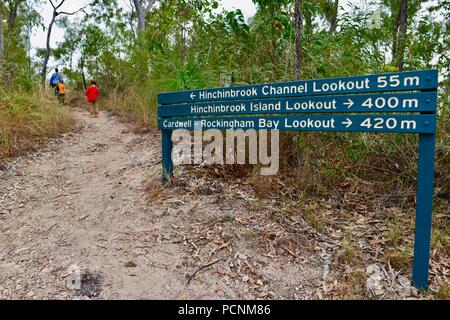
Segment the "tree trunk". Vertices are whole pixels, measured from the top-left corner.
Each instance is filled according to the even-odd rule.
[[[152,0],[144,1],[145,4],[146,2],[146,6],[143,5],[140,0],[133,0],[134,6],[135,7],[138,21],[138,33],[142,33],[145,31],[146,27],[146,18],[148,14],[156,2],[156,0]]]
[[[271,29],[272,34],[270,38],[270,58],[271,62],[274,66],[277,64],[276,55],[277,43],[275,33],[275,26],[276,25],[272,24]],[[275,16],[275,12],[276,10],[274,6],[270,6],[269,9],[271,20],[272,21],[274,21]]]
[[[445,101],[448,103],[450,103],[450,70],[448,73],[445,89]]]
[[[73,67],[72,69],[73,63],[73,55],[74,53],[71,49],[70,54],[70,65],[69,69],[72,74],[73,71]]]
[[[84,60],[82,56],[80,59],[80,65],[79,63],[81,76],[82,78],[83,86],[85,91],[87,90],[86,83],[86,81],[84,73]]]
[[[1,11],[0,12],[0,69],[2,68],[3,60],[4,45],[3,36],[3,15]]]
[[[392,47],[392,60],[391,64],[393,65],[395,64],[395,60],[397,56],[397,29],[395,26],[393,34]]]
[[[336,28],[338,14],[339,8],[339,0],[335,0],[333,10],[332,15],[330,19],[330,24],[329,33],[333,34]]]
[[[139,0],[133,0],[136,11],[138,23],[138,32],[141,33],[145,31],[145,27],[146,27],[145,23],[146,19],[146,14]]]
[[[392,59],[391,64],[394,65],[395,63],[395,59],[397,55],[396,51],[397,43],[398,22],[398,10],[395,4],[396,1],[391,1],[390,4],[390,8],[391,14],[390,18],[393,22],[392,35]]]
[[[303,24],[301,3],[300,0],[295,0],[295,11],[294,15],[295,17],[296,39],[295,37],[296,43],[296,60],[295,75],[297,80],[299,80],[301,76],[302,60],[302,33]]]
[[[303,8],[307,10],[302,10],[302,14],[304,15],[305,25],[305,33],[308,35],[312,33],[312,22],[313,18],[311,12],[307,8]]]
[[[404,64],[404,60],[406,41],[407,24],[407,20],[408,0],[400,0],[400,5],[398,15],[398,24],[397,22],[398,28],[397,42],[396,55],[397,53],[396,63],[399,71],[403,71]]]
[[[50,41],[51,37],[52,29],[57,17],[60,15],[66,15],[71,16],[81,11],[85,11],[84,10],[85,7],[79,9],[79,10],[71,12],[58,12],[58,9],[64,4],[66,0],[62,0],[56,5],[55,6],[52,0],[50,0],[51,6],[52,4],[53,10],[52,19],[49,25],[47,33],[46,46],[46,51],[44,57],[43,65],[42,70],[42,79],[45,83],[47,72],[47,67],[48,63],[51,53]]]
[[[51,52],[50,42],[52,30],[55,21],[57,16],[57,12],[55,11],[54,10],[52,17],[52,19],[49,25],[47,33],[46,47],[46,51],[44,57],[43,65],[42,70],[42,76],[44,83],[47,73],[47,67]]]
[[[17,16],[18,6],[17,4],[12,4],[10,7],[10,9],[8,17],[8,23],[7,21],[8,27],[8,33],[11,34],[13,33],[15,27],[16,21]]]
[[[186,30],[184,24],[185,23],[181,23],[181,31],[180,29],[181,35],[181,53],[183,65],[186,61],[187,51],[186,39],[185,30]]]

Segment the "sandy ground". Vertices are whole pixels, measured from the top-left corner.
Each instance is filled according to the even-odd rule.
[[[231,299],[238,298],[249,299],[260,298],[303,299],[316,298],[315,293],[323,271],[314,265],[314,257],[300,256],[293,260],[277,259],[276,253],[265,252],[245,237],[234,238],[233,232],[226,232],[213,222],[226,216],[232,219],[245,209],[243,191],[220,187],[215,189],[209,186],[207,192],[188,192],[189,188],[160,187],[157,182],[160,172],[160,136],[156,131],[141,135],[133,133],[116,118],[103,112],[99,119],[92,119],[83,111],[74,111],[81,128],[78,132],[67,134],[39,152],[13,160],[0,171],[0,299]],[[74,264],[82,270],[81,290],[70,289],[65,281],[71,277],[67,269]],[[252,225],[250,220],[241,225]],[[208,222],[210,230],[203,228]]]

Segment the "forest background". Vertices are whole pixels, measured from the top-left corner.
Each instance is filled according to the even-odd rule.
[[[83,105],[82,95],[88,80],[95,77],[101,89],[102,107],[127,120],[138,130],[154,130],[157,118],[156,97],[158,92],[176,91],[220,86],[224,75],[231,76],[232,85],[239,85],[412,70],[438,69],[440,80],[436,161],[436,181],[432,249],[438,261],[449,261],[450,251],[450,107],[450,1],[382,0],[355,2],[336,0],[255,0],[256,14],[247,20],[240,9],[224,11],[217,0],[130,0],[124,8],[115,0],[91,0],[71,12],[64,11],[64,0],[0,0],[0,161],[37,148],[50,138],[72,129],[74,122],[70,108],[60,106],[51,95],[46,82],[54,67],[58,66],[68,83],[70,105]],[[297,203],[339,196],[343,190],[352,190],[359,198],[369,202],[383,194],[401,210],[394,216],[379,214],[396,230],[386,236],[392,249],[386,253],[386,260],[402,268],[410,266],[414,217],[418,137],[413,135],[349,133],[302,133],[282,133],[282,149],[281,170],[276,177],[261,177],[254,166],[230,166],[215,172],[223,179],[247,179],[259,197],[264,197],[270,191]],[[318,212],[305,210],[304,218],[319,231],[325,230],[330,221]],[[31,41],[33,31],[40,28],[47,33],[46,41],[40,48],[32,48]],[[450,297],[449,277],[444,277],[437,289],[442,297]],[[64,30],[64,38],[53,47],[51,42],[55,25]],[[44,24],[42,7],[49,4],[52,9],[51,22]]]

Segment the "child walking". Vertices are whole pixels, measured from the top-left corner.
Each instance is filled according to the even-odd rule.
[[[66,87],[63,80],[60,80],[60,83],[58,85],[58,96],[60,103],[64,105],[65,99],[65,95]]]
[[[90,86],[87,88],[86,92],[86,96],[91,117],[98,117],[97,103],[97,99],[99,94],[99,90],[96,84],[96,80],[90,80]]]

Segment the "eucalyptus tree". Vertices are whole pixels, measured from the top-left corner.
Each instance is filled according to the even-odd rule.
[[[302,62],[303,58],[302,49],[302,41],[303,23],[302,2],[301,0],[295,0],[295,28],[296,32],[295,36],[296,48],[296,65],[295,70],[296,80],[300,79],[301,74]]]
[[[4,40],[3,21],[3,12],[1,6],[0,9],[0,69],[2,68],[3,60],[4,44]]]
[[[8,13],[7,22],[8,29],[8,33],[10,33],[14,32],[18,15],[19,10],[22,5],[27,1],[25,0],[5,0],[5,5],[7,9]]]
[[[85,10],[85,6],[77,10],[72,12],[60,11],[60,9],[67,0],[60,0],[59,3],[53,0],[49,0],[50,3],[53,9],[52,14],[52,18],[49,24],[47,29],[46,46],[42,67],[42,77],[44,82],[47,74],[47,67],[48,63],[51,53],[51,48],[50,43],[53,27],[56,21],[58,16],[65,15],[70,16],[74,15],[79,12]]]
[[[319,5],[324,16],[329,24],[329,31],[330,33],[334,33],[336,29],[338,17],[339,7],[339,0],[320,0]]]
[[[4,2],[0,4],[0,61],[4,59],[6,55],[5,51],[5,47],[15,47],[11,44],[15,41],[15,35],[16,23],[19,11],[25,2],[25,0],[4,0]],[[7,26],[6,32],[5,32],[3,19],[6,18],[7,22],[6,24]]]
[[[407,63],[405,60],[409,44],[411,43],[408,37],[408,29],[411,25],[414,19],[418,18],[418,14],[422,6],[428,2],[432,4],[432,1],[416,0],[382,0],[382,3],[390,9],[390,19],[389,24],[392,31],[391,42],[392,49],[391,53],[392,57],[391,65],[395,66],[398,70],[402,71]]]
[[[40,25],[41,17],[37,10],[41,0],[6,0],[0,2],[0,59],[0,64],[4,67],[3,72],[3,79],[11,80],[19,75],[23,79],[26,77],[31,78],[32,74],[31,37],[31,30],[36,26]]]
[[[257,27],[255,31],[258,31],[261,37],[265,37],[267,50],[266,55],[273,67],[274,66],[278,65],[279,60],[279,56],[278,52],[280,48],[279,44],[283,44],[287,43],[279,40],[284,39],[286,35],[291,35],[292,18],[293,18],[287,7],[292,4],[292,0],[252,0],[258,7],[258,11],[255,17],[255,21],[257,22]]]
[[[404,65],[404,59],[406,43],[407,24],[408,16],[408,0],[400,0],[399,5],[398,12],[395,25],[396,33],[397,33],[395,46],[396,48],[396,56],[394,57],[396,65],[400,71],[403,71]]]
[[[137,28],[139,33],[143,33],[145,31],[146,27],[146,18],[150,11],[152,9],[156,2],[156,0],[133,0],[134,7],[136,11],[137,18],[138,24],[138,28]]]

